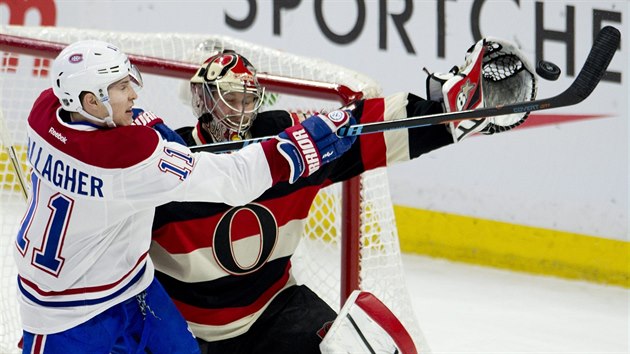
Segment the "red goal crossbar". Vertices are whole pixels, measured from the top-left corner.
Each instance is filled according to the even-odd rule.
[[[303,95],[307,90],[311,97],[313,92],[319,94],[321,98],[335,99],[346,105],[363,97],[363,93],[355,91],[344,85],[311,80],[293,78],[261,72],[257,74],[260,84],[275,92]],[[188,80],[199,68],[198,64],[127,53],[129,58],[142,72],[159,75],[180,78]],[[29,38],[0,34],[0,45],[15,53],[54,59],[67,44],[52,42]]]

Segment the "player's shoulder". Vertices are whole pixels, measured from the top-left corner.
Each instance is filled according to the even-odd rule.
[[[48,124],[43,120],[52,119],[56,111],[61,105],[58,99],[54,94],[51,88],[49,88],[41,92],[37,99],[35,101],[32,107],[31,112],[28,118],[29,125],[30,124],[41,122],[41,124]]]
[[[79,129],[74,126],[66,124],[57,119],[57,110],[62,106],[50,88],[42,92],[35,102],[28,119],[29,125],[38,136],[59,151],[66,155],[93,166],[103,168],[125,168],[139,163],[150,157],[157,147],[160,141],[159,135],[153,129],[143,126],[136,126],[118,127],[111,129]]]
[[[272,110],[258,113],[252,125],[251,130],[253,137],[260,137],[276,135],[278,134],[287,128],[295,124],[290,113],[288,111],[280,110]]]
[[[181,127],[175,130],[175,133],[179,135],[184,141],[187,146],[194,146],[198,144],[195,140],[193,135],[195,130],[195,126],[184,126],[186,127]]]
[[[51,87],[42,91],[36,100],[34,106],[41,105],[60,106],[59,99],[55,96],[53,91]]]
[[[193,126],[184,126],[186,127],[181,127],[174,130],[176,133],[183,137],[184,136],[191,135],[194,128]]]
[[[100,168],[112,169],[127,168],[138,164],[148,159],[156,150],[160,141],[159,135],[149,127],[141,126],[128,126],[109,129],[102,129],[91,131],[78,131],[71,129],[66,129],[62,126],[57,126],[58,131],[66,138],[64,144],[55,144],[57,149],[69,156],[89,165]]]
[[[157,132],[151,128],[144,126],[126,126],[102,131],[106,134],[100,137],[99,141],[105,149],[111,149],[111,154],[105,167],[114,168],[123,168],[132,166],[138,164],[147,159],[155,152],[161,140]]]

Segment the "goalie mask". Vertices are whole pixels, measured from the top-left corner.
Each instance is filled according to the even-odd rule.
[[[264,90],[259,84],[256,77],[256,70],[248,60],[235,52],[226,50],[207,59],[191,80],[192,105],[194,113],[199,119],[201,123],[210,134],[215,142],[230,140],[241,140],[249,137],[249,130],[263,101]]]

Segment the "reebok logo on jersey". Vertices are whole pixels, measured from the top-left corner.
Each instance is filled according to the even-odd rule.
[[[66,144],[67,140],[67,137],[62,134],[61,133],[56,131],[53,127],[50,127],[49,131],[48,131],[51,135],[59,140],[63,143]]]
[[[320,168],[320,160],[317,152],[314,146],[312,141],[304,129],[300,129],[292,132],[293,137],[295,140],[305,159],[306,164],[308,165],[309,171],[308,175],[310,175],[316,171]]]

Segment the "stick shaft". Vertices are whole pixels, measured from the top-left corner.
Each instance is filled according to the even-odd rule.
[[[392,121],[358,124],[341,128],[337,133],[340,136],[353,136],[381,132],[394,129],[406,129],[434,125],[463,120],[497,116],[516,113],[524,113],[573,105],[580,103],[590,95],[599,83],[615,53],[620,41],[620,32],[610,25],[602,29],[595,41],[583,66],[578,75],[569,88],[558,95],[549,98],[470,110],[455,112],[450,112],[431,115],[410,117]],[[233,151],[254,143],[268,140],[273,137],[258,138],[240,141],[218,143],[198,146],[190,148],[194,151],[219,152]]]

